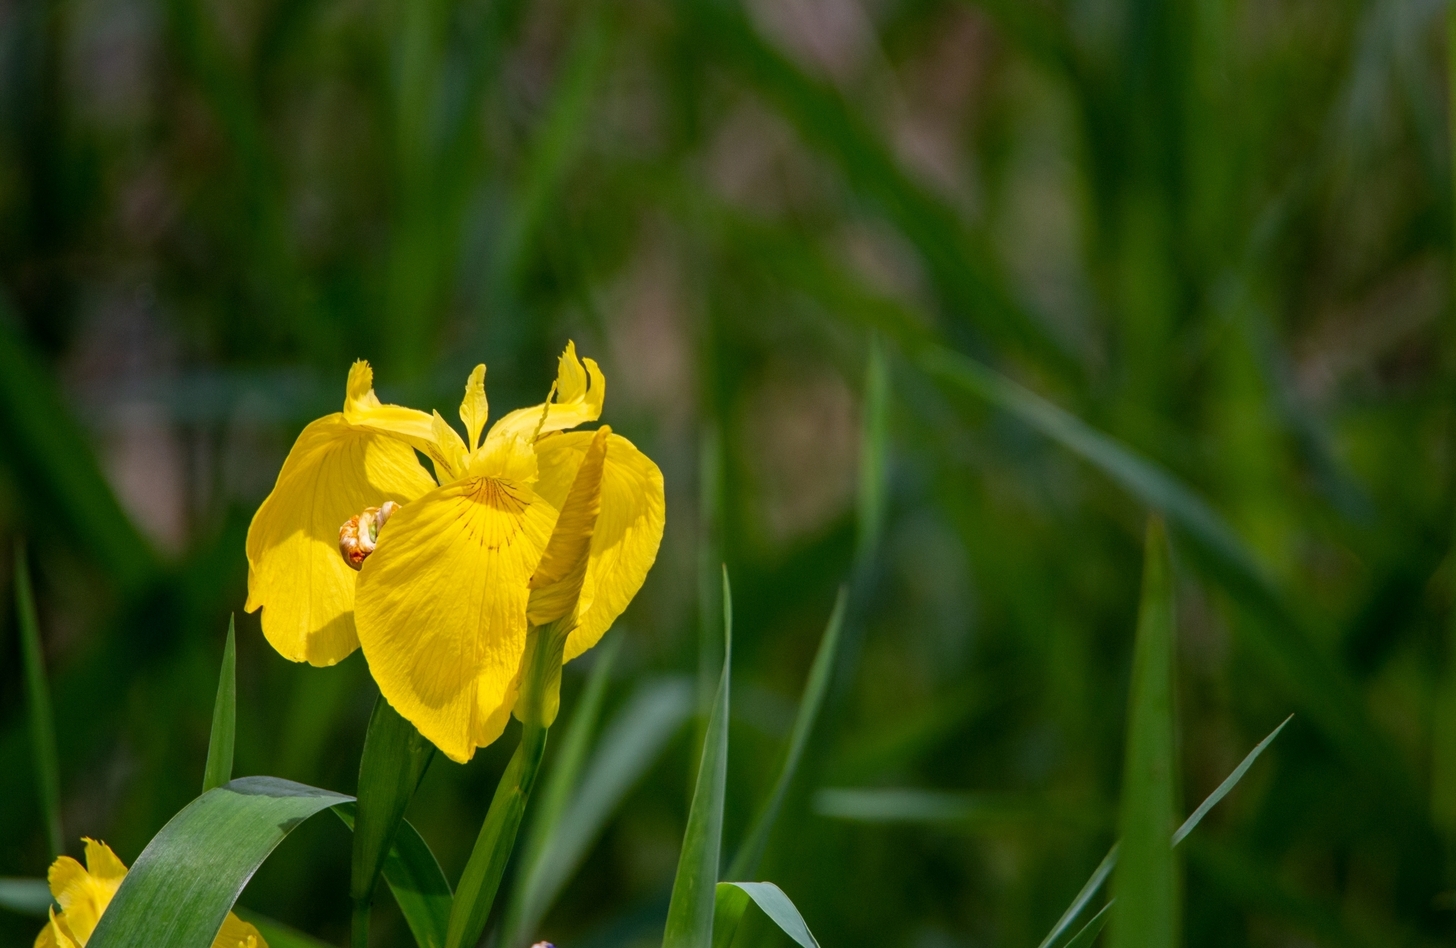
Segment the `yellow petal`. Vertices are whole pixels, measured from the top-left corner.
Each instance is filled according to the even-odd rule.
[[[480,434],[488,417],[488,403],[484,389],[485,365],[476,365],[467,381],[464,398],[459,409],[460,418],[467,428],[467,442],[469,449],[473,451],[479,444]]]
[[[253,925],[242,920],[230,912],[226,917],[217,935],[212,943],[212,948],[267,948],[267,942]]]
[[[38,935],[33,944],[33,948],[83,948],[72,937],[69,929],[65,924],[62,916],[58,915],[53,906],[48,909],[49,917],[47,924]]]
[[[57,945],[67,944],[62,939],[68,937],[78,945],[85,945],[126,874],[126,868],[106,845],[88,838],[84,840],[86,848],[87,869],[69,856],[60,856],[48,870],[48,881],[52,894],[62,911],[51,920]]]
[[[656,465],[625,438],[612,433],[607,439],[600,510],[592,537],[590,558],[578,608],[578,622],[567,643],[563,659],[568,661],[595,645],[638,592],[656,557],[665,522],[665,505],[662,474]],[[536,491],[552,505],[562,506],[594,433],[573,432],[540,439],[536,444],[539,473]]]
[[[568,429],[598,419],[601,415],[605,393],[605,380],[596,362],[591,359],[585,359],[585,366],[577,357],[574,342],[569,342],[559,360],[557,381],[547,403],[510,412],[498,421],[490,430],[486,441],[513,434],[531,441],[541,434]]]
[[[462,762],[499,736],[515,701],[516,675],[525,642],[528,581],[539,561],[557,512],[520,481],[474,476],[441,487],[396,512],[359,575],[356,617],[360,642],[376,683],[392,706],[451,759]]]
[[[358,644],[352,616],[357,575],[342,558],[338,548],[339,527],[351,517],[388,499],[405,504],[435,487],[408,444],[349,424],[338,412],[311,423],[299,437],[285,461],[274,489],[256,512],[245,544],[249,567],[249,589],[245,609],[251,612],[263,607],[262,624],[266,638],[284,658],[331,666],[351,653]]]
[[[381,403],[372,388],[372,369],[367,362],[360,360],[354,363],[349,373],[343,417],[351,426],[399,439],[429,457],[437,465],[437,474],[442,478],[459,476],[458,461],[466,453],[459,435],[446,424],[436,425],[437,416],[402,406]]]
[[[527,617],[531,625],[543,626],[569,615],[576,610],[587,571],[591,542],[601,505],[603,471],[610,428],[604,426],[594,434],[577,469],[540,563],[531,578]]]

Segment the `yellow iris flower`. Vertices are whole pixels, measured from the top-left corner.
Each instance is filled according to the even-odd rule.
[[[597,433],[567,431],[601,416],[606,383],[595,362],[579,360],[571,343],[559,359],[557,379],[545,403],[506,414],[481,438],[488,415],[483,364],[471,372],[459,412],[466,439],[439,415],[379,402],[368,363],[356,361],[349,374],[344,410],[316,420],[302,431],[250,527],[246,547],[249,566],[248,612],[261,608],[263,632],[275,649],[291,660],[331,666],[360,646],[385,699],[446,755],[461,763],[501,735],[517,697],[519,664],[525,648],[529,587],[576,475]],[[605,457],[589,559],[564,657],[568,661],[595,645],[639,590],[656,556],[666,518],[661,470],[626,439],[605,429]],[[340,552],[341,524],[389,501],[398,504],[357,570]],[[377,536],[361,526],[372,514],[353,523],[372,545]],[[427,456],[435,471],[432,479],[415,454]]]
[[[69,856],[60,856],[48,869],[49,888],[61,911],[51,908],[49,921],[34,941],[34,948],[84,948],[127,873],[127,868],[104,842],[84,838],[86,867]],[[212,948],[269,948],[255,927],[229,912],[212,944]]]

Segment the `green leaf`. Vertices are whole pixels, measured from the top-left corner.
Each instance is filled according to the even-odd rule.
[[[857,488],[857,506],[856,569],[863,569],[878,547],[887,512],[889,437],[889,422],[891,391],[888,364],[883,343],[878,333],[872,333],[866,369],[860,439],[860,466]]]
[[[566,883],[570,880],[626,795],[659,756],[690,715],[693,709],[692,687],[685,679],[674,678],[644,685],[605,730],[580,785],[558,823],[538,861],[528,865],[523,874],[519,912],[505,929],[511,933],[506,945],[526,944]]]
[[[203,794],[231,780],[234,756],[236,705],[235,646],[235,628],[234,617],[230,617],[223,658],[215,701],[202,790]]]
[[[131,868],[88,942],[88,948],[195,948],[209,945],[246,883],[271,852],[294,827],[323,809],[353,799],[344,795],[271,777],[244,777],[203,794],[174,816],[146,846]]]
[[[1115,904],[1115,900],[1109,902],[1066,944],[1065,948],[1090,948],[1108,921],[1110,908]]]
[[[450,886],[431,849],[408,820],[401,820],[382,866],[382,877],[390,889],[419,948],[442,948],[446,941],[452,898]],[[352,831],[355,826],[356,804],[342,803],[333,808],[334,812]]]
[[[24,671],[24,679],[34,767],[40,806],[52,858],[64,852],[64,838],[61,825],[59,768],[54,719],[26,550],[23,541],[17,539],[14,550],[14,581],[17,616]]]
[[[847,589],[841,587],[810,671],[790,737],[787,753],[770,795],[747,837],[727,871],[729,879],[742,879],[755,873],[768,842],[774,825],[813,731],[837,661],[837,651],[847,603]]]
[[[380,695],[376,700],[366,734],[360,765],[357,793],[357,817],[352,848],[350,894],[354,905],[353,944],[367,948],[369,908],[380,871],[405,812],[436,749]]]
[[[10,878],[0,878],[0,908],[19,914],[47,917],[49,908],[54,904],[46,879]]]
[[[715,893],[720,862],[721,835],[726,785],[732,641],[732,601],[727,569],[723,568],[724,661],[715,700],[707,728],[686,830],[672,891],[662,944],[664,948],[699,948],[712,943]]]
[[[732,922],[734,928],[741,917],[748,899],[752,900],[779,928],[802,948],[820,948],[801,915],[786,894],[772,882],[721,882],[717,887],[719,904],[725,904],[729,912],[737,912]],[[731,897],[725,898],[723,894],[725,888],[737,889],[747,897],[741,901]],[[731,943],[732,929],[730,929],[726,940],[720,943],[715,930],[713,948],[726,948]]]
[[[1065,932],[1069,930],[1085,908],[1092,900],[1113,871],[1117,863],[1118,846],[1114,844],[1058,921],[1041,943],[1039,948],[1049,948],[1057,942]],[[1105,907],[1099,912],[1099,916],[1106,911]]]
[[[742,918],[751,900],[746,890],[728,883],[721,882],[716,885],[712,948],[730,948]]]
[[[1175,760],[1172,680],[1173,668],[1174,611],[1171,557],[1162,520],[1153,516],[1147,528],[1142,597],[1135,643],[1120,815],[1121,852],[1113,882],[1114,906],[1111,922],[1112,948],[1172,948],[1178,941],[1178,883],[1170,835],[1173,829]]]
[[[328,943],[306,934],[273,919],[244,909],[235,909],[235,914],[241,919],[253,925],[263,937],[269,948],[334,948]]]
[[[1279,725],[1250,751],[1243,760],[1197,808],[1171,837],[1171,845],[1176,846],[1192,832],[1214,805],[1221,801],[1243,777],[1257,759],[1291,720],[1292,716]],[[1114,844],[1082,889],[1038,948],[1050,948],[1070,927],[1100,889],[1117,864],[1118,846]]]

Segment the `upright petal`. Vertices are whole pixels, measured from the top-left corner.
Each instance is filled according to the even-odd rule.
[[[127,869],[105,844],[85,838],[87,868],[68,856],[58,857],[48,870],[48,882],[53,896],[62,911],[54,916],[48,928],[54,929],[53,937],[60,946],[65,944],[63,938],[68,937],[79,945],[84,945],[119,887]]]
[[[490,430],[486,440],[513,434],[528,440],[547,433],[569,429],[599,419],[604,404],[605,380],[596,362],[588,357],[584,364],[577,357],[574,342],[569,342],[559,359],[557,379],[547,403],[513,411],[501,418]]]
[[[665,524],[664,482],[659,468],[627,439],[612,433],[608,438],[601,493],[600,509],[592,539],[590,558],[578,608],[578,624],[568,640],[563,659],[568,661],[595,645],[637,593],[656,557]],[[563,505],[578,468],[594,436],[592,432],[572,432],[540,439],[536,444],[539,473],[536,491],[555,507]]]
[[[464,397],[459,410],[459,415],[467,430],[467,443],[469,450],[473,451],[479,444],[480,435],[488,418],[488,401],[484,390],[485,365],[481,364],[476,366],[467,380]]]
[[[466,453],[460,436],[437,416],[403,406],[381,403],[372,388],[372,369],[367,362],[360,360],[354,363],[349,373],[343,417],[351,426],[399,439],[424,454],[435,463],[438,475],[443,479],[458,476],[458,462]]]
[[[285,461],[274,488],[255,514],[245,543],[250,572],[246,611],[263,608],[262,625],[266,638],[284,658],[329,666],[349,655],[358,645],[353,618],[356,574],[343,559],[337,546],[340,525],[367,507],[380,505],[385,499],[405,504],[435,487],[433,481],[417,461],[413,448],[401,441],[349,424],[342,413],[330,415],[311,423],[299,437]]]
[[[588,445],[558,516],[543,556],[531,578],[527,615],[529,625],[542,626],[568,616],[577,610],[589,563],[591,542],[601,507],[602,484],[609,428],[605,426],[596,432]]]
[[[394,708],[451,759],[462,762],[501,735],[515,700],[516,675],[525,644],[528,582],[540,559],[557,512],[520,481],[494,477],[472,476],[440,487],[396,513],[359,575],[356,620],[362,649],[381,692]]]

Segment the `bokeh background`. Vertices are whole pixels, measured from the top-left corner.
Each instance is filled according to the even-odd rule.
[[[351,792],[374,688],[359,654],[329,670],[290,665],[268,647],[244,604],[246,526],[301,426],[340,405],[349,361],[370,358],[385,398],[453,415],[466,372],[483,360],[495,414],[542,399],[567,338],[605,368],[608,422],[657,459],[667,477],[668,528],[655,570],[616,630],[608,718],[650,682],[711,686],[719,661],[717,563],[728,563],[737,610],[726,848],[733,850],[771,784],[809,665],[841,583],[850,585],[845,641],[830,698],[760,876],[782,884],[825,946],[1036,946],[1113,839],[1146,498],[1018,418],[925,368],[928,345],[977,358],[1155,462],[1227,520],[1268,586],[1250,588],[1177,533],[1180,792],[1189,810],[1282,718],[1296,715],[1276,745],[1184,846],[1187,946],[1422,945],[1449,942],[1456,903],[1456,701],[1451,700],[1456,371],[1445,4],[1426,0],[0,0],[0,875],[39,876],[49,860],[34,778],[12,589],[13,539],[27,538],[56,710],[65,837],[104,837],[127,862],[199,786],[227,617],[238,611],[240,774],[272,774]],[[604,948],[658,937],[690,792],[696,731],[689,713],[645,769],[542,927],[559,944]],[[346,939],[348,833],[321,818],[291,836],[245,892],[241,904],[338,944]],[[409,813],[455,879],[516,737],[516,729],[465,767],[437,759]],[[37,922],[0,913],[0,943],[28,946]],[[383,896],[376,943],[404,946],[408,934]],[[566,709],[580,691],[592,654],[567,670]],[[821,793],[827,788],[919,790],[894,797]]]

